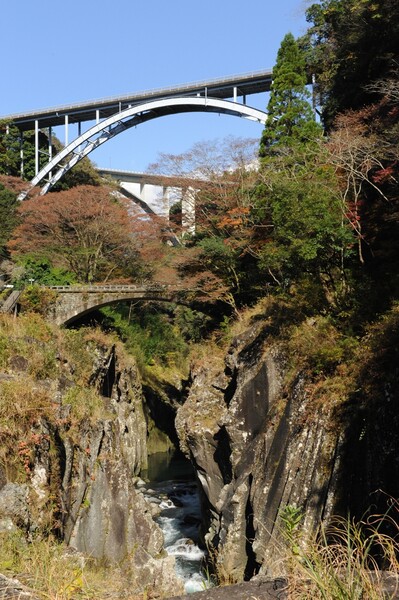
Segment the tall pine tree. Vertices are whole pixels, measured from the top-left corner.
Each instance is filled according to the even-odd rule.
[[[281,44],[273,74],[273,83],[268,106],[268,117],[262,137],[259,151],[261,162],[259,173],[261,182],[258,188],[258,198],[255,215],[259,217],[258,230],[264,232],[263,244],[258,244],[259,267],[272,278],[273,282],[285,288],[294,283],[305,288],[310,285],[319,290],[316,294],[327,303],[340,296],[344,281],[343,262],[350,252],[353,235],[342,219],[342,205],[338,191],[335,171],[328,163],[328,154],[322,140],[322,127],[316,121],[309,101],[304,56],[292,34],[287,34]]]
[[[268,118],[261,138],[259,154],[261,159],[273,153],[273,149],[276,145],[291,146],[299,142],[305,142],[322,132],[320,126],[316,123],[311,105],[309,101],[310,93],[306,87],[307,80],[304,55],[292,34],[288,33],[284,38],[278,52],[276,64],[273,70],[273,82],[268,107]]]

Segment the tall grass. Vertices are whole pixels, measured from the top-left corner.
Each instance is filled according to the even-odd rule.
[[[29,588],[34,591],[34,595],[42,600],[69,600],[73,598],[89,599],[94,597],[86,579],[84,564],[80,557],[65,553],[65,548],[51,538],[38,538],[28,541],[19,533],[12,533],[0,535],[1,550],[0,563],[0,571],[7,576],[17,579]]]
[[[374,515],[361,522],[337,517],[327,527],[323,527],[314,538],[306,538],[301,534],[299,513],[291,507],[286,507],[280,515],[283,523],[283,535],[287,543],[286,562],[289,584],[289,600],[376,600],[397,598],[398,589],[383,592],[383,579],[387,571],[399,584],[399,527],[390,515]],[[389,528],[390,534],[385,533]],[[398,507],[394,501],[394,508]]]
[[[142,591],[139,572],[128,558],[124,564],[109,565],[68,549],[65,544],[59,542],[51,536],[37,536],[28,540],[20,533],[0,533],[0,572],[10,578],[15,578],[29,589],[37,600],[101,600],[106,599],[143,600],[149,597],[162,597],[156,587]]]

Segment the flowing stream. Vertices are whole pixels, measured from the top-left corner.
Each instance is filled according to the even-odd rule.
[[[191,464],[183,456],[169,453],[158,453],[149,457],[149,463],[146,478],[149,482],[143,489],[145,497],[152,503],[158,506],[159,514],[154,518],[163,531],[165,543],[165,549],[168,554],[175,556],[177,574],[184,582],[186,593],[202,591],[210,585],[202,571],[204,564],[205,553],[199,543],[199,527],[201,520],[201,511],[198,491]]]

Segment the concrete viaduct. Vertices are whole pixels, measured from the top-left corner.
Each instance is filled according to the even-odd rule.
[[[119,192],[134,202],[146,213],[150,215],[160,215],[169,220],[171,206],[176,202],[181,202],[182,224],[182,233],[195,234],[195,209],[196,193],[203,186],[204,182],[193,178],[161,175],[111,169],[98,168],[97,170],[101,177],[116,181],[119,187]]]

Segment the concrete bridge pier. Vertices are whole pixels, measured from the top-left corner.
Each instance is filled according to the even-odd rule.
[[[183,235],[195,235],[196,221],[195,205],[196,197],[196,191],[193,187],[189,187],[182,191],[182,231]]]

